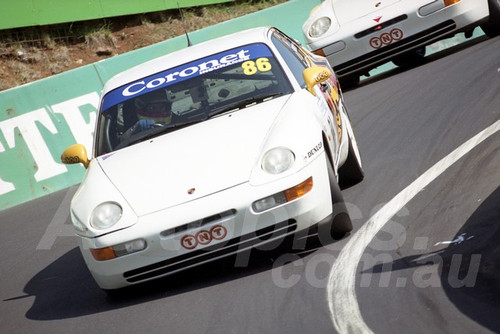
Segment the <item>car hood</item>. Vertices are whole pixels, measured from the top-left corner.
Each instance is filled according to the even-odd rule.
[[[383,1],[375,0],[349,0],[345,1],[339,0],[333,0],[332,4],[335,15],[340,25],[350,22],[354,20],[374,13],[384,8],[392,5],[402,0],[387,0]],[[374,17],[371,19],[375,19],[378,17]]]
[[[135,212],[139,216],[165,209],[212,194],[248,181],[252,170],[260,157],[262,146],[277,116],[290,96],[285,96],[215,118],[148,140],[101,157],[97,159],[103,171]]]

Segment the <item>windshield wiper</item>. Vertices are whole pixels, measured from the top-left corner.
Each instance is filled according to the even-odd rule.
[[[284,94],[281,92],[276,92],[274,93],[268,93],[257,95],[225,105],[215,109],[209,114],[209,118],[222,115],[221,114],[229,111],[242,109],[250,105],[263,102],[264,100],[273,98]]]

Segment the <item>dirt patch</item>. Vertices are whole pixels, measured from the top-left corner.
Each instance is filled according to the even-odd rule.
[[[251,0],[249,1],[236,1],[229,4],[223,4],[192,8],[183,10],[183,21],[179,10],[173,10],[144,14],[90,21],[39,27],[33,27],[0,31],[0,91],[11,88],[73,69],[140,48],[144,47],[184,34],[184,26],[187,31],[194,31],[282,3],[288,0]]]

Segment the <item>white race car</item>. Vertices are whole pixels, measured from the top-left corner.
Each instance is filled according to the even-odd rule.
[[[397,65],[411,64],[421,61],[425,54],[425,46],[463,31],[467,37],[471,36],[474,28],[480,25],[488,36],[493,37],[500,34],[500,1],[494,0],[326,0],[312,11],[302,28],[309,49],[319,55],[325,56],[334,68],[341,81],[350,85],[358,83],[360,75],[367,75],[370,70],[379,65],[392,60]]]
[[[353,229],[340,189],[361,182],[363,174],[358,148],[335,75],[325,58],[313,55],[275,28],[256,28],[189,47],[142,64],[113,77],[103,89],[95,132],[93,151],[89,159],[84,145],[75,144],[64,151],[61,158],[64,163],[81,163],[87,168],[85,176],[72,201],[71,216],[86,264],[100,287],[107,290],[124,287],[173,273],[177,271],[279,240],[300,231],[318,232],[326,241],[343,236]]]

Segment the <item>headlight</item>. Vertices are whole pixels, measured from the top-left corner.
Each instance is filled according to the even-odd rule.
[[[321,36],[327,32],[331,25],[331,19],[327,17],[322,17],[318,19],[310,26],[309,31],[309,33],[308,31],[310,37],[316,38]]]
[[[267,152],[265,154],[262,161],[262,169],[267,172],[271,174],[278,174],[282,173],[287,170],[291,167],[294,161],[295,157],[292,151],[285,148],[279,147],[270,150]]]
[[[99,205],[93,210],[92,215],[90,219],[90,223],[94,228],[99,229],[106,229],[116,224],[121,217],[122,213],[122,207],[116,203],[112,202],[106,202]]]

